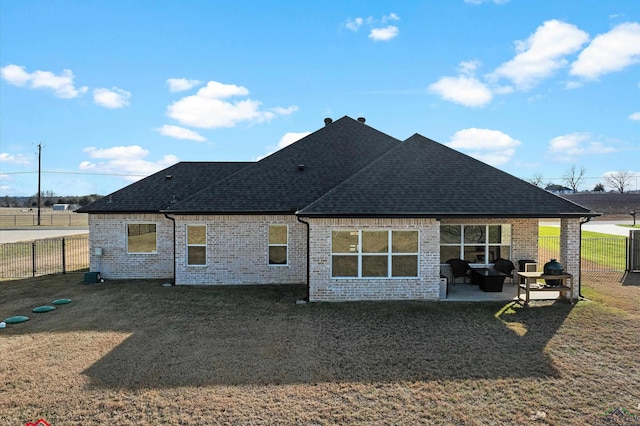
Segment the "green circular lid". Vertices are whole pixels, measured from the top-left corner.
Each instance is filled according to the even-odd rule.
[[[4,321],[5,323],[10,324],[15,324],[27,321],[29,320],[29,317],[27,316],[11,316],[13,317],[6,318]]]
[[[33,309],[34,314],[35,313],[42,313],[51,311],[57,309],[53,306],[40,306]]]
[[[61,305],[70,303],[74,300],[70,299],[65,298],[61,299],[57,299],[52,302],[55,305]]]

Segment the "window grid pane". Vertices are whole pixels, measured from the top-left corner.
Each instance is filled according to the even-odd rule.
[[[388,255],[368,255],[366,256],[362,256],[362,277],[388,277]]]
[[[188,244],[193,245],[206,245],[206,226],[202,225],[190,225],[187,227],[188,231]]]
[[[287,225],[269,225],[269,244],[282,244],[286,245],[288,242],[287,229]]]
[[[388,230],[365,230],[355,231],[351,230],[341,231],[332,231],[331,238],[332,251],[331,255],[332,269],[331,276],[339,278],[382,278],[405,277],[418,277],[418,269],[419,234],[417,230],[398,231]]]
[[[187,252],[187,257],[188,265],[206,265],[206,246],[189,246]]]
[[[392,258],[392,277],[418,277],[418,255],[393,255]]]
[[[268,265],[287,265],[288,239],[288,225],[275,224],[273,225],[269,225],[268,232],[269,233],[268,240]]]
[[[440,259],[441,263],[445,263],[448,259],[461,258],[472,263],[489,263],[499,258],[510,259],[511,227],[510,223],[501,225],[441,225],[440,250]],[[462,232],[456,238],[457,230],[461,228]]]
[[[334,255],[332,258],[332,277],[358,277],[358,256],[348,256]]]
[[[362,231],[362,253],[388,253],[388,231]]]
[[[157,249],[156,240],[156,224],[127,224],[127,249],[128,253],[155,253]]]
[[[392,231],[392,253],[418,253],[418,231]]]

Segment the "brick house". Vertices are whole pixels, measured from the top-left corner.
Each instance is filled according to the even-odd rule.
[[[309,301],[382,300],[439,300],[440,274],[450,274],[446,259],[463,258],[475,264],[488,265],[494,259],[537,259],[539,218],[556,218],[561,220],[560,261],[579,284],[580,223],[598,214],[415,133],[404,142],[375,130],[360,120],[344,117],[336,121],[325,120],[325,126],[293,144],[255,163],[181,162],[111,194],[77,211],[89,213],[91,270],[111,279],[162,278],[179,285],[272,284],[307,284]]]

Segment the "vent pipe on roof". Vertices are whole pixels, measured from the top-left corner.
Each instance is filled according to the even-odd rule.
[[[325,126],[331,124],[333,120],[330,118],[328,117],[324,119]]]
[[[365,117],[358,117],[357,120],[358,121],[364,124],[366,121]]]
[[[298,164],[297,168],[299,171],[303,171],[305,169],[305,165],[303,164]]]

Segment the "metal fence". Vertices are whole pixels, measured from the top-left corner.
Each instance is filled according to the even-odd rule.
[[[583,238],[581,244],[581,270],[587,272],[625,271],[627,268],[628,238],[620,236],[619,237],[599,238]],[[560,257],[560,237],[554,236],[544,236],[539,238],[538,258],[542,264],[551,259]]]
[[[0,278],[25,278],[52,274],[81,273],[89,270],[89,247],[88,236],[67,238],[38,240],[30,242],[21,242],[0,244]]]
[[[45,226],[88,226],[88,214],[84,213],[66,212],[57,212],[55,213],[49,213],[41,214],[40,221],[40,225]],[[27,226],[34,226],[38,225],[38,219],[37,214],[30,212],[29,213],[13,214],[0,214],[0,228],[4,227]]]
[[[640,230],[631,230],[630,233],[629,246],[629,250],[628,269],[631,271],[640,271]]]

